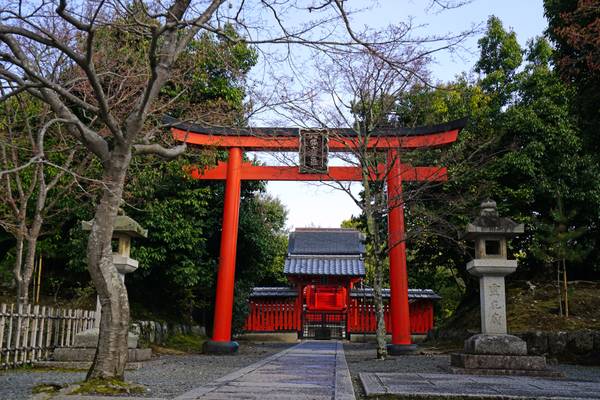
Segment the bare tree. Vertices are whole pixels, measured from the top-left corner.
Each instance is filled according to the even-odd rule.
[[[321,183],[342,191],[349,195],[361,211],[366,221],[367,241],[367,263],[373,270],[374,299],[377,322],[377,358],[383,359],[387,356],[385,336],[386,332],[382,291],[385,284],[389,250],[425,233],[424,230],[456,240],[460,229],[447,223],[447,217],[458,204],[459,199],[453,199],[455,203],[434,214],[422,214],[421,219],[430,221],[430,227],[410,230],[395,238],[389,238],[384,231],[383,219],[396,207],[403,209],[425,201],[433,190],[438,197],[441,182],[434,180],[411,183],[401,194],[389,191],[385,184],[391,174],[397,174],[393,166],[401,161],[401,169],[409,168],[411,161],[418,161],[428,155],[441,166],[461,162],[469,164],[470,160],[458,160],[455,154],[438,150],[434,146],[416,151],[398,148],[386,154],[373,145],[378,142],[400,138],[404,128],[399,125],[395,112],[403,95],[415,85],[431,85],[427,68],[432,53],[460,43],[458,39],[454,42],[425,50],[426,43],[422,39],[396,41],[355,49],[350,57],[344,52],[331,52],[315,56],[315,67],[318,71],[317,78],[300,93],[282,92],[279,101],[281,119],[309,129],[319,128],[324,130],[330,140],[345,143],[345,149],[335,155],[347,164],[360,168],[362,191],[358,196],[349,182],[336,181],[334,177]],[[283,156],[280,161],[289,165],[297,165],[298,159]],[[398,30],[400,36],[406,37],[411,28],[407,26],[404,31]],[[375,42],[376,38],[371,38],[365,42]],[[472,146],[486,146],[483,142]]]
[[[54,217],[65,210],[58,207],[61,200],[68,196],[75,196],[73,189],[76,182],[70,175],[65,176],[67,171],[85,170],[89,164],[90,157],[84,160],[75,160],[77,144],[62,135],[60,124],[66,121],[54,117],[47,107],[24,94],[18,94],[9,101],[0,105],[5,120],[0,129],[0,160],[3,170],[0,174],[0,198],[3,204],[0,208],[0,226],[14,237],[16,242],[13,275],[19,303],[27,303],[29,299],[29,287],[33,273],[38,239],[41,234],[45,218]],[[49,138],[54,143],[50,146],[46,145]],[[54,153],[48,158],[47,152]]]
[[[129,306],[126,289],[113,265],[111,242],[114,220],[122,196],[128,169],[133,154],[153,154],[165,158],[173,158],[185,151],[185,144],[166,147],[156,140],[161,136],[154,117],[165,111],[156,103],[161,89],[171,77],[178,58],[192,39],[202,32],[211,32],[233,41],[242,41],[259,46],[283,45],[289,48],[299,45],[315,50],[341,53],[345,48],[350,56],[357,49],[365,49],[400,71],[403,65],[384,53],[379,44],[406,41],[406,29],[389,29],[368,41],[365,34],[352,29],[346,3],[340,0],[327,0],[306,5],[301,2],[242,1],[223,8],[224,0],[196,1],[180,0],[120,2],[111,0],[71,2],[64,0],[41,0],[29,2],[3,3],[0,13],[0,79],[5,88],[2,100],[26,91],[47,105],[71,136],[80,142],[88,152],[96,156],[101,164],[102,185],[99,204],[96,209],[87,248],[88,267],[102,306],[99,346],[87,378],[122,378],[127,356],[127,335],[129,320]],[[113,63],[102,63],[99,37],[108,28],[136,38],[143,62],[126,67],[131,60],[123,54],[107,54]],[[232,37],[223,28],[225,22],[232,23],[245,33],[245,37]]]

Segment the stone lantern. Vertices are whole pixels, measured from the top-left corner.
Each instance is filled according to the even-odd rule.
[[[524,232],[524,225],[499,216],[495,202],[491,200],[482,201],[480,214],[473,223],[468,224],[465,239],[475,242],[475,258],[467,264],[466,268],[469,273],[479,278],[480,287],[481,333],[472,336],[464,342],[464,353],[452,354],[451,359],[452,371],[456,373],[470,373],[548,376],[555,376],[556,372],[547,370],[545,357],[535,356],[527,356],[527,346],[525,341],[516,336],[507,334],[505,277],[517,269],[517,260],[508,259],[507,244],[508,239]]]
[[[118,215],[114,219],[113,239],[118,239],[117,251],[113,253],[113,262],[123,283],[125,279],[125,274],[133,272],[138,268],[138,261],[134,259],[130,258],[131,244],[131,238],[147,237],[147,230],[141,227],[138,222],[124,214],[123,210],[119,209]],[[56,349],[53,356],[56,361],[92,361],[98,343],[101,308],[99,298],[97,298],[94,327],[76,334],[74,340],[73,347]],[[128,333],[128,361],[144,361],[150,359],[151,355],[151,349],[137,349],[138,336],[130,332]],[[86,231],[90,231],[92,226],[92,221],[82,221],[82,230]]]
[[[118,215],[114,218],[113,239],[118,239],[117,252],[113,252],[113,263],[119,273],[120,277],[123,283],[125,279],[125,274],[132,273],[138,268],[139,264],[137,260],[130,258],[131,246],[131,238],[143,238],[147,237],[147,230],[141,227],[139,223],[125,214],[123,210],[119,207]],[[99,298],[97,299],[94,328],[99,329],[101,309]],[[92,221],[82,221],[82,230],[86,231],[90,231],[92,226]]]

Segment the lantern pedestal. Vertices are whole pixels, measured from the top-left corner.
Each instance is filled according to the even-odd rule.
[[[238,352],[239,346],[238,342],[232,341],[219,341],[209,340],[204,343],[203,348],[203,353],[208,354],[234,354]]]

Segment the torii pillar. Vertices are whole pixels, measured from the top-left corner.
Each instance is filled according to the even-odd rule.
[[[408,277],[407,273],[404,216],[404,205],[402,197],[402,165],[400,161],[398,149],[389,149],[387,155],[387,180],[388,202],[388,242],[390,269],[389,273],[390,285],[390,316],[392,335],[392,342],[386,347],[389,355],[401,355],[413,352],[417,348],[411,340],[409,310],[408,289]]]
[[[234,290],[236,256],[241,188],[242,150],[238,147],[231,147],[229,151],[226,179],[223,218],[216,292],[214,322],[212,339],[206,342],[203,349],[205,353],[221,354],[236,353],[240,345],[231,339],[231,330]]]

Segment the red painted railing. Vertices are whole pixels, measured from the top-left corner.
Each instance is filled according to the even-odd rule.
[[[376,329],[375,305],[371,303],[363,303],[358,300],[352,299],[348,312],[348,328],[350,333],[374,333]],[[434,315],[433,302],[424,300],[409,302],[410,330],[412,334],[425,334],[434,327]],[[389,310],[389,304],[384,304],[384,318],[386,326],[386,330],[389,334],[391,328]]]
[[[300,331],[302,327],[300,307],[296,299],[255,299],[250,301],[250,312],[245,323],[245,331],[252,332]],[[348,333],[374,333],[376,329],[375,306],[371,303],[364,303],[359,299],[353,298],[347,311]],[[434,327],[434,315],[433,300],[418,300],[410,302],[410,328],[412,334],[425,334]],[[384,305],[386,329],[390,333],[389,304]]]
[[[249,302],[250,312],[246,320],[245,330],[251,332],[297,331],[301,330],[301,313],[297,310],[299,309],[297,299],[262,299],[252,300]]]

